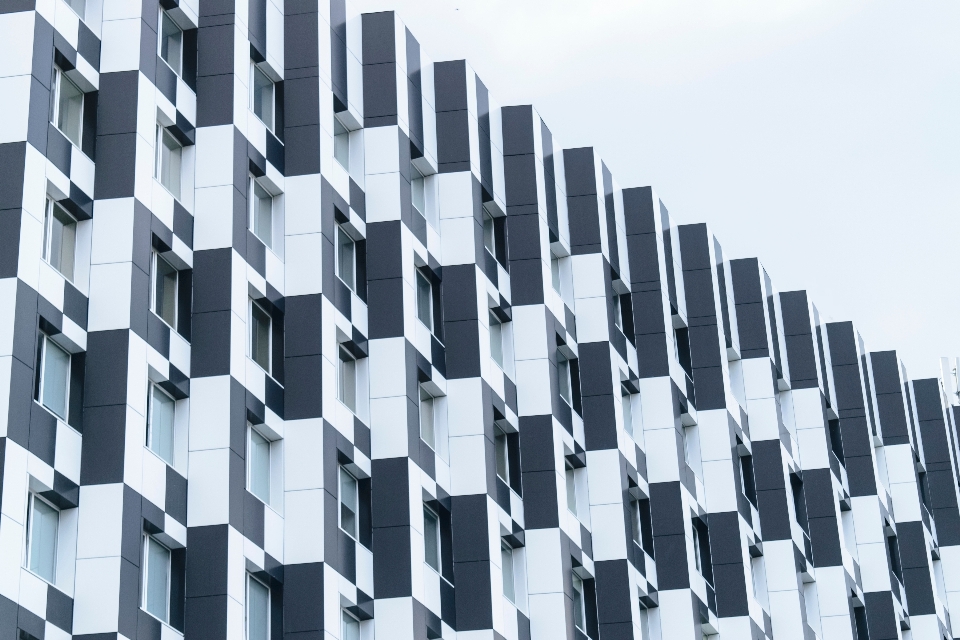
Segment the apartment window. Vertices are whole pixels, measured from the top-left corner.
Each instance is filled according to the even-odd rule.
[[[496,256],[496,237],[495,220],[485,209],[483,212],[483,236],[484,246],[491,255]]]
[[[559,294],[561,294],[561,282],[560,259],[558,256],[551,254],[551,278],[553,289]]]
[[[752,456],[740,456],[740,468],[743,493],[750,503],[756,507],[757,503],[757,498]]]
[[[338,400],[353,412],[356,412],[357,402],[357,381],[356,361],[353,357],[346,349],[341,346],[339,353],[338,390]]]
[[[248,194],[250,201],[250,228],[253,232],[268,248],[272,248],[273,226],[273,197],[255,177],[249,176],[249,183]]]
[[[640,500],[630,500],[631,520],[631,530],[633,542],[638,546],[642,548],[643,546],[643,513],[642,515]]]
[[[577,492],[576,471],[568,461],[565,466],[565,478],[568,510],[575,515],[577,515]]]
[[[183,44],[183,32],[166,11],[160,9],[159,55],[176,74],[180,76],[182,72]]]
[[[82,130],[84,94],[78,86],[68,78],[60,68],[54,66],[54,83],[52,95],[52,109],[51,120],[60,131],[75,145],[80,146]]]
[[[502,369],[504,364],[503,359],[503,327],[501,321],[492,313],[489,314],[489,322],[490,354],[495,363]]]
[[[181,194],[181,171],[182,147],[170,132],[158,123],[156,127],[156,138],[155,177],[175,198],[179,199]]]
[[[440,572],[440,560],[441,554],[439,517],[434,511],[425,506],[424,509],[424,552],[425,562],[436,571]]]
[[[433,329],[433,296],[432,285],[426,276],[418,269],[416,275],[417,315],[418,318],[432,333]]]
[[[572,395],[571,391],[572,387],[571,380],[570,364],[568,359],[559,352],[557,356],[558,364],[558,372],[559,394],[563,401],[569,405],[572,405]]]
[[[271,489],[271,442],[251,425],[248,429],[249,436],[248,445],[248,486],[251,493],[265,503],[269,504]]]
[[[351,537],[357,539],[358,492],[358,481],[351,473],[341,466],[340,469],[340,528]]]
[[[259,67],[251,61],[251,88],[250,93],[251,107],[255,115],[272,131],[274,127],[275,86],[273,80]]]
[[[436,449],[436,422],[435,418],[436,406],[436,400],[421,388],[420,393],[420,438],[433,449]]]
[[[66,4],[82,19],[86,18],[85,17],[85,12],[86,0],[65,0]]]
[[[151,536],[144,536],[144,543],[142,577],[142,600],[141,607],[155,617],[164,622],[169,622],[170,571],[171,565],[171,551]]]
[[[508,485],[510,484],[509,463],[509,451],[508,438],[506,433],[498,427],[494,427],[495,432],[494,443],[495,449],[496,471],[499,478]]]
[[[67,417],[69,386],[69,377],[71,358],[68,353],[44,334],[41,338],[38,348],[40,378],[37,396],[42,405],[64,421]]]
[[[148,421],[147,444],[148,448],[169,464],[173,465],[174,453],[175,400],[157,385],[152,384],[150,394],[148,412]]]
[[[69,280],[73,281],[75,262],[77,222],[62,206],[49,197],[46,202],[42,255],[43,259]]]
[[[419,215],[426,219],[425,189],[424,176],[415,166],[411,165],[411,191],[412,205]]]
[[[356,247],[353,239],[343,228],[338,225],[336,229],[337,238],[336,249],[336,274],[351,291],[356,291]]]
[[[251,300],[251,310],[250,314],[251,322],[250,354],[252,359],[269,374],[270,370],[271,342],[271,316],[261,305]]]
[[[501,561],[503,584],[503,594],[510,602],[515,603],[516,596],[515,589],[514,549],[505,543],[501,543]]]
[[[634,436],[634,429],[632,405],[632,394],[627,389],[622,387],[621,390],[621,399],[624,428],[626,432]]]
[[[573,596],[574,622],[576,626],[580,631],[584,631],[585,629],[584,588],[582,580],[575,574],[572,576]]]
[[[360,625],[359,620],[351,615],[346,611],[342,609],[341,630],[341,640],[360,640]]]
[[[178,272],[170,263],[156,252],[153,252],[153,268],[152,311],[172,327],[176,327],[177,311],[177,302]]]
[[[334,158],[343,168],[349,172],[350,154],[350,132],[343,124],[339,118],[334,116]]]
[[[246,614],[247,640],[268,640],[270,625],[270,591],[267,586],[248,573],[247,578],[247,599]]]
[[[27,555],[28,567],[30,571],[51,583],[55,582],[57,558],[57,546],[60,512],[49,503],[35,494],[30,493],[28,500],[27,527]]]
[[[619,295],[615,293],[612,297],[612,307],[614,324],[622,333],[623,329],[622,311],[621,299]]]

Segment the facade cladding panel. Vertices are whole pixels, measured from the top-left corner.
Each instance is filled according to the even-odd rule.
[[[956,362],[942,361],[942,379],[910,380],[896,352],[869,352],[852,322],[825,323],[805,291],[779,292],[757,259],[730,259],[706,224],[678,224],[652,187],[623,188],[592,148],[564,149],[532,105],[501,106],[466,61],[435,62],[394,12],[360,15],[342,0],[146,0],[134,2],[9,0],[0,6],[0,86],[5,97],[0,148],[0,639],[346,640],[452,638],[475,640],[930,639],[955,638],[950,613],[960,611],[960,531]]]

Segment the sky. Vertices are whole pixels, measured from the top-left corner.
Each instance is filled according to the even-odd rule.
[[[954,0],[911,2],[849,0],[708,1],[456,0],[352,0],[359,11],[395,10],[434,61],[466,58],[500,105],[534,104],[562,148],[594,146],[622,187],[652,185],[679,224],[707,222],[729,258],[758,257],[779,291],[806,289],[825,320],[853,320],[870,351],[896,349],[914,379],[938,375],[940,356],[960,356],[958,247],[960,238],[960,4]]]

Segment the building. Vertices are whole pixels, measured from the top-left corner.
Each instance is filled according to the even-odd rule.
[[[730,259],[706,225],[677,223],[650,187],[622,188],[592,148],[564,149],[532,106],[499,106],[466,61],[433,62],[393,12],[358,15],[341,0],[3,0],[0,17],[0,316],[0,638],[112,640],[607,639],[950,639],[952,611],[960,611],[960,520],[955,363],[944,361],[942,379],[910,380],[895,352],[869,352],[851,322],[825,323],[804,291],[778,292],[757,259]]]

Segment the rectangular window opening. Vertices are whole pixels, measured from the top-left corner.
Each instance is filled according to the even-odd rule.
[[[515,603],[516,599],[515,577],[514,558],[514,549],[502,542],[501,549],[501,562],[503,582],[503,594],[511,603]]]
[[[428,507],[424,506],[423,514],[424,516],[424,555],[426,564],[436,571],[440,571],[441,548],[440,543],[440,528],[438,515]]]
[[[418,269],[416,273],[417,316],[421,323],[429,329],[433,333],[433,296],[432,285],[427,277]]]
[[[249,179],[250,219],[249,227],[257,237],[269,248],[273,249],[273,197],[256,178],[251,175]]]
[[[141,606],[144,610],[165,623],[169,622],[170,571],[171,567],[171,551],[151,536],[144,536],[144,547],[142,575],[142,601]]]
[[[263,369],[266,373],[270,374],[271,346],[271,316],[262,306],[255,301],[251,301],[251,340],[250,353],[251,359]]]
[[[350,131],[345,127],[337,116],[334,116],[334,158],[340,164],[342,168],[349,172],[350,158]]]
[[[182,148],[180,144],[168,130],[158,123],[156,127],[156,141],[155,178],[179,201],[181,194],[181,178]]]
[[[420,391],[420,433],[421,439],[432,449],[436,450],[436,422],[435,418],[436,406],[435,408],[436,400],[421,388]]]
[[[271,132],[274,128],[275,86],[273,80],[255,63],[251,62],[251,105],[254,113]]]
[[[343,228],[338,225],[336,231],[337,236],[336,253],[336,274],[350,290],[356,292],[356,250],[355,241]]]
[[[248,484],[250,492],[266,504],[270,504],[271,482],[271,442],[250,425],[249,430],[249,473]]]
[[[48,198],[46,202],[42,255],[43,259],[69,280],[73,281],[74,276],[76,245],[77,220],[52,198]]]
[[[182,70],[182,58],[183,32],[166,11],[161,8],[160,13],[159,55],[174,72],[177,76],[181,76]]]
[[[44,334],[39,346],[40,382],[38,397],[42,405],[62,420],[67,420],[67,415],[69,392],[69,379],[71,359],[71,355]]]
[[[151,388],[148,411],[148,417],[147,444],[149,449],[155,453],[169,465],[173,465],[174,459],[175,425],[175,400],[157,385],[153,384]]]
[[[492,313],[489,314],[489,329],[490,349],[491,357],[496,364],[502,369],[504,365],[503,328],[501,321]]]
[[[340,528],[352,538],[357,540],[358,498],[359,494],[358,489],[358,481],[348,470],[341,466],[340,469]]]
[[[253,576],[248,574],[247,579],[247,595],[246,612],[247,640],[269,640],[270,632],[270,589],[264,584]]]
[[[158,253],[154,252],[153,257],[153,284],[152,295],[153,299],[152,310],[170,327],[175,328],[177,323],[178,277],[178,272],[171,264]]]
[[[55,507],[32,492],[29,496],[27,519],[27,558],[29,570],[49,583],[54,584],[56,577],[59,524],[60,513]]]
[[[356,361],[353,356],[341,345],[339,355],[338,388],[338,400],[355,414],[357,407],[357,368]]]
[[[84,92],[58,67],[54,67],[54,89],[51,93],[52,105],[52,114],[51,120],[60,131],[75,145],[79,147],[81,143],[83,116]]]

